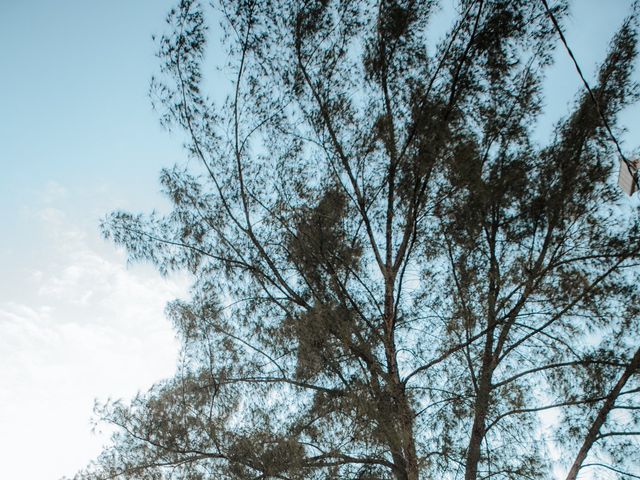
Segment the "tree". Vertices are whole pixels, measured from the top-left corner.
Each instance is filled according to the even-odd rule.
[[[275,0],[229,0],[215,4],[234,73],[233,92],[223,105],[215,105],[205,94],[204,70],[208,10],[194,0],[183,0],[168,16],[169,32],[159,39],[162,76],[151,84],[164,124],[187,132],[187,152],[201,167],[163,169],[160,180],[173,208],[167,215],[115,212],[103,222],[104,235],[127,248],[132,261],[151,261],[162,272],[186,269],[193,273],[192,299],[171,303],[167,308],[183,346],[178,374],[128,403],[112,402],[99,411],[102,419],[119,427],[109,448],[77,478],[286,479],[550,478],[550,445],[563,450],[572,479],[581,469],[598,468],[631,476],[640,467],[631,452],[639,446],[640,373],[638,367],[640,233],[638,215],[622,202],[613,177],[615,156],[607,126],[615,130],[616,114],[637,97],[630,75],[637,48],[637,24],[633,14],[619,29],[601,66],[591,96],[581,91],[570,114],[558,123],[547,146],[532,141],[532,130],[543,106],[541,84],[558,36],[550,15],[561,19],[567,5],[519,0],[461,0],[450,32],[434,48],[428,32],[437,1]],[[559,411],[559,419],[546,427],[539,412]]]

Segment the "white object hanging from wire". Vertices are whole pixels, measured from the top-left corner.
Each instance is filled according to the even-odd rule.
[[[626,162],[622,158],[620,161],[620,168],[618,180],[618,184],[627,195],[632,196],[638,189],[638,172],[640,168],[640,160],[638,159]]]

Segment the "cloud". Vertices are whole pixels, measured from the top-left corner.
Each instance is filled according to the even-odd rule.
[[[3,387],[0,391],[0,449],[3,453],[3,475],[7,478],[52,479],[72,474],[98,453],[105,439],[90,433],[90,421],[94,399],[129,397],[162,378],[172,375],[175,367],[177,347],[169,321],[164,316],[166,301],[185,295],[188,282],[187,277],[162,278],[149,267],[127,268],[124,255],[102,241],[95,230],[84,229],[64,211],[48,204],[36,216],[46,238],[39,239],[47,248],[36,265],[25,264],[27,291],[20,296],[20,301],[0,299],[0,383]],[[34,448],[41,452],[37,462],[32,461]],[[52,188],[58,194],[67,190]]]

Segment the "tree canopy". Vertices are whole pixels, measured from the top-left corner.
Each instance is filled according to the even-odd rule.
[[[177,374],[127,403],[111,402],[99,409],[99,418],[118,427],[110,445],[78,478],[173,479],[519,479],[554,478],[551,450],[560,451],[568,480],[583,472],[627,478],[640,474],[640,357],[640,219],[616,185],[618,159],[608,128],[617,133],[616,115],[638,97],[631,75],[637,52],[637,21],[634,10],[616,33],[589,92],[578,91],[571,112],[558,121],[546,145],[533,138],[544,104],[542,82],[559,39],[552,17],[561,24],[568,5],[526,0],[459,0],[450,30],[436,43],[431,32],[439,4],[436,0],[225,0],[208,7],[194,0],[183,0],[167,17],[167,33],[158,38],[162,72],[152,83],[152,96],[165,125],[186,133],[190,166],[162,170],[160,183],[173,206],[168,214],[114,212],[103,221],[103,234],[128,250],[131,261],[151,261],[162,273],[186,269],[194,274],[189,300],[174,301],[166,308],[183,345]],[[232,93],[218,105],[208,95],[207,42],[218,19],[229,58]]]

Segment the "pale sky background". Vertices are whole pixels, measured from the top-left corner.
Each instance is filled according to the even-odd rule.
[[[173,372],[178,348],[162,309],[167,301],[186,294],[189,278],[178,275],[163,279],[149,265],[126,266],[124,253],[100,238],[97,226],[100,218],[115,208],[137,211],[166,208],[166,203],[158,193],[158,172],[162,167],[186,161],[177,136],[162,131],[147,96],[149,80],[158,66],[151,34],[162,32],[164,16],[174,2],[170,0],[0,0],[0,287],[0,477],[15,480],[52,480],[72,474],[98,453],[104,437],[90,433],[94,399],[127,398]],[[597,62],[604,57],[609,39],[632,3],[627,0],[577,0],[566,26],[567,38],[589,79]],[[540,131],[546,138],[551,122],[566,113],[580,82],[564,49],[556,51],[557,63],[547,81],[547,115]],[[640,145],[640,107],[624,111],[622,122],[629,130],[623,144],[628,151]]]

